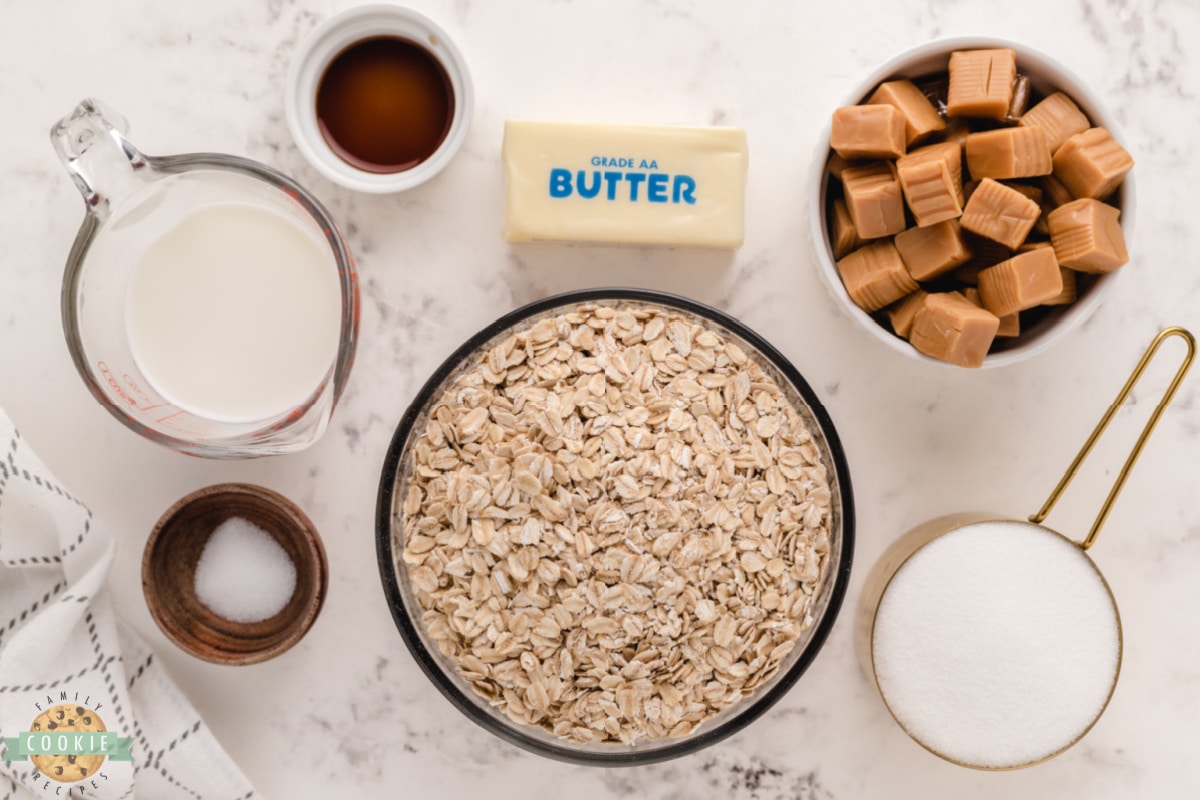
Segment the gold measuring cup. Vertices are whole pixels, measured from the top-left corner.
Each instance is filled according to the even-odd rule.
[[[1073,746],[1090,730],[1102,714],[1112,696],[1120,668],[1122,644],[1121,626],[1115,598],[1094,561],[1087,555],[1146,442],[1195,358],[1196,342],[1191,333],[1177,326],[1160,331],[1041,509],[1023,522],[1001,514],[980,512],[957,513],[933,519],[906,532],[883,553],[867,577],[855,619],[857,651],[865,674],[873,681],[891,715],[910,737],[935,755],[962,766],[990,770],[1023,768],[1046,761]],[[976,538],[974,546],[966,544],[971,536],[997,536],[1034,534],[1025,539],[1041,548],[1040,536],[1052,552],[1070,552],[1076,555],[1063,557],[1075,574],[1102,588],[1090,592],[1086,613],[1100,630],[1112,630],[1116,654],[1108,680],[1095,682],[1094,700],[1101,700],[1093,716],[1054,744],[1036,752],[1026,742],[1024,754],[1014,759],[966,756],[962,753],[979,751],[974,742],[955,741],[953,748],[946,745],[947,737],[932,729],[926,717],[918,721],[911,711],[911,698],[900,697],[901,692],[896,685],[891,698],[880,677],[879,642],[895,651],[896,632],[886,630],[895,616],[887,613],[883,628],[879,628],[880,608],[890,599],[913,596],[912,588],[893,589],[895,577],[908,567],[909,573],[901,584],[931,578],[929,566],[914,566],[914,556],[925,553],[919,565],[939,564],[925,548],[940,541],[937,558],[943,559],[950,543],[961,552],[964,546],[979,550],[984,539]],[[1186,345],[1185,357],[1136,441],[1086,537],[1078,542],[1040,524],[1048,515],[1165,340],[1172,337],[1182,338]],[[916,685],[935,688],[919,691],[923,703],[939,692],[954,691],[931,680],[947,662],[935,662],[942,654],[963,648],[962,639],[946,646],[944,634],[937,653],[900,651],[925,670]],[[956,713],[971,706],[977,698],[942,694]],[[983,715],[965,722],[969,726],[977,724],[998,726],[1003,714]],[[961,575],[949,575],[937,572],[938,585],[965,580]],[[939,589],[924,589],[934,583],[928,582],[915,591],[935,595]],[[951,614],[962,614],[969,629],[968,611],[952,609]],[[1089,665],[1088,670],[1106,669],[1106,664]],[[947,730],[963,721],[957,718],[946,724]],[[902,662],[904,670],[912,668],[913,661]],[[957,534],[956,540],[944,539],[951,534]],[[895,601],[903,609],[907,601]],[[966,679],[973,682],[978,676],[973,674]]]

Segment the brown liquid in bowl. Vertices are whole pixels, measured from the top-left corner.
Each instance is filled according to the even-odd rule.
[[[393,173],[412,168],[432,156],[447,135],[454,112],[455,102],[450,79],[441,63],[425,48],[409,40],[393,37],[379,37],[361,41],[345,49],[332,60],[319,81],[316,102],[317,120],[323,137],[338,156],[356,168],[375,173]]]

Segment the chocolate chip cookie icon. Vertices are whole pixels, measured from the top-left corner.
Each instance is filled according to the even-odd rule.
[[[61,704],[50,708],[35,718],[31,726],[31,731],[55,734],[95,732],[107,731],[104,723],[94,711],[84,706],[72,704]],[[105,760],[105,755],[64,755],[45,754],[29,756],[33,763],[44,775],[57,781],[67,783],[79,781],[95,775]]]

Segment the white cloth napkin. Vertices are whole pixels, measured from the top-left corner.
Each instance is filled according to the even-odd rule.
[[[257,797],[253,787],[214,738],[198,714],[137,635],[114,615],[105,582],[114,551],[114,537],[76,500],[55,481],[0,408],[0,738],[11,739],[30,729],[39,714],[62,703],[85,707],[121,738],[130,738],[131,761],[108,758],[87,777],[71,783],[60,782],[43,773],[29,757],[0,762],[0,800],[24,800],[49,797],[148,798],[155,800],[246,800]]]

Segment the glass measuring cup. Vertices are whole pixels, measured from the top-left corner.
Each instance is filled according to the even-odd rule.
[[[1195,358],[1195,340],[1188,331],[1177,327],[1160,331],[1041,509],[1026,521],[995,513],[973,512],[953,514],[931,520],[905,533],[884,552],[867,577],[855,621],[857,651],[865,673],[874,683],[890,714],[907,734],[927,750],[952,763],[978,769],[996,770],[1029,767],[1057,756],[1081,740],[1102,715],[1115,690],[1121,663],[1123,636],[1115,597],[1097,566],[1087,554],[1144,445]],[[1042,524],[1164,341],[1173,335],[1186,341],[1186,356],[1136,441],[1087,536],[1079,543]]]
[[[60,305],[67,344],[76,368],[94,397],[123,424],[146,438],[183,453],[214,458],[237,458],[287,453],[308,447],[322,435],[349,374],[355,351],[359,313],[357,278],[350,250],[327,211],[311,194],[285,175],[252,160],[224,154],[198,153],[160,157],[144,155],[125,137],[125,121],[100,102],[88,98],[50,130],[55,149],[85,200],[86,215],[68,255]],[[130,340],[130,293],[147,252],[185,225],[198,211],[218,207],[281,226],[313,260],[313,274],[321,276],[329,335],[318,351],[301,348],[283,359],[306,359],[291,395],[235,413],[214,412],[183,397],[149,373]],[[262,363],[267,382],[274,371],[295,372],[290,363]],[[290,289],[286,281],[261,282],[261,290]],[[267,247],[252,237],[238,241],[238,247]],[[240,386],[233,380],[224,390],[235,395]],[[184,374],[194,364],[181,363]]]

